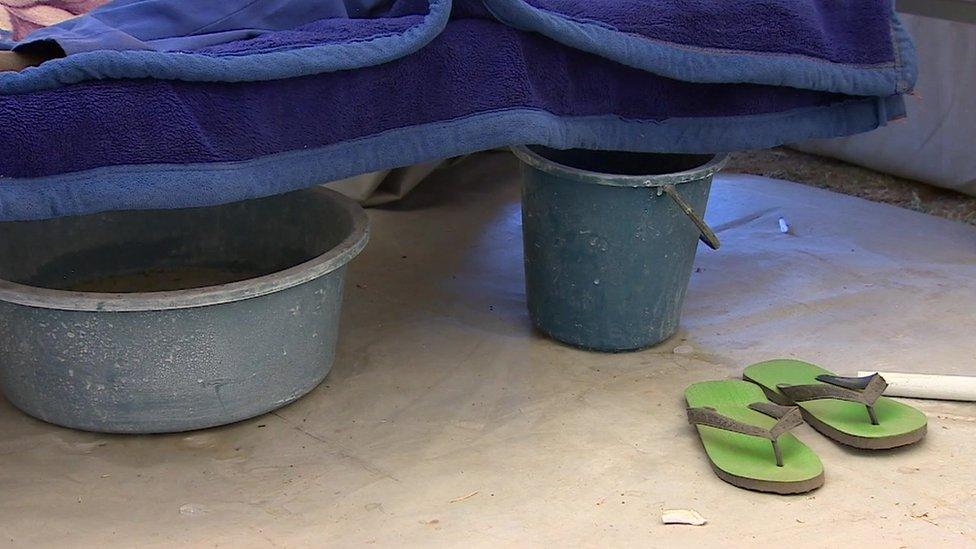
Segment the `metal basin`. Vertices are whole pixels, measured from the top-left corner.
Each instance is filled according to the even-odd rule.
[[[101,432],[145,433],[183,431],[230,423],[274,410],[306,394],[326,377],[334,360],[345,265],[363,249],[368,238],[368,220],[359,205],[337,193],[320,187],[268,198],[213,207],[175,210],[112,212],[72,218],[0,224],[0,387],[10,403],[34,417],[63,426]]]

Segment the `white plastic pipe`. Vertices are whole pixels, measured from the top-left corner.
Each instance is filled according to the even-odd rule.
[[[963,401],[976,401],[976,377],[970,376],[919,374],[887,372],[877,372],[889,383],[884,395],[889,396],[895,396],[924,399],[952,400]],[[857,376],[866,376],[876,373],[873,371],[859,371]]]

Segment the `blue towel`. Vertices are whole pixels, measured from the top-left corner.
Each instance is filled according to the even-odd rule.
[[[319,19],[365,17],[382,5],[382,0],[229,0],[194,2],[191,7],[183,0],[116,0],[82,17],[73,18],[54,26],[38,30],[17,46],[27,48],[42,42],[55,42],[66,55],[103,50],[190,51],[217,44],[253,38],[270,32],[288,30]]]
[[[713,152],[772,146],[813,137],[831,137],[871,130],[905,114],[901,95],[911,90],[915,72],[912,45],[894,17],[890,1],[788,0],[658,0],[487,0],[320,1],[316,20],[306,21],[302,10],[252,14],[240,20],[196,13],[163,31],[145,21],[117,16],[124,10],[163,4],[177,10],[189,4],[178,0],[114,1],[79,21],[32,34],[17,47],[55,41],[68,55],[24,72],[0,75],[0,221],[44,218],[109,210],[200,206],[275,194],[357,174],[513,144],[666,152]],[[98,33],[78,33],[96,27],[93,19],[114,29],[98,47]],[[214,32],[183,32],[202,27]]]

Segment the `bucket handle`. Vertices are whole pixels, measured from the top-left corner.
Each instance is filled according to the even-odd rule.
[[[666,184],[658,188],[670,196],[677,205],[691,220],[697,227],[700,233],[699,239],[714,250],[718,250],[720,246],[720,242],[714,231],[709,227],[701,216],[697,214],[689,203],[684,198],[673,184]]]

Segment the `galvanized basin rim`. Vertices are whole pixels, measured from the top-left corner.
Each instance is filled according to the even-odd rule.
[[[549,174],[582,182],[608,186],[627,187],[643,187],[652,188],[685,183],[700,180],[712,176],[723,168],[729,160],[729,154],[715,154],[711,160],[700,166],[687,170],[665,174],[649,175],[623,175],[590,171],[567,166],[546,158],[523,145],[511,147],[511,150],[521,161],[534,168]]]
[[[245,300],[281,291],[314,280],[344,266],[361,252],[369,239],[368,218],[364,211],[356,202],[332,190],[320,188],[316,192],[330,193],[331,198],[352,221],[349,235],[329,251],[301,264],[275,273],[226,284],[182,290],[153,292],[115,293],[77,292],[31,286],[0,279],[0,301],[37,308],[73,311],[103,312],[137,312],[195,308]]]

